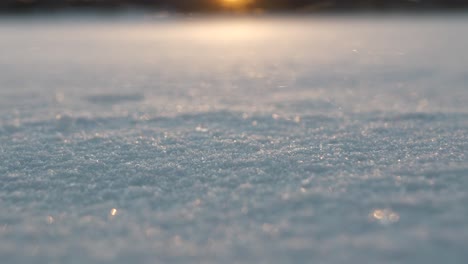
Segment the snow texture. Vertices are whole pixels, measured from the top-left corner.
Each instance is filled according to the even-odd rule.
[[[462,14],[455,16],[318,17],[314,18],[267,17],[247,18],[136,16],[108,17],[79,16],[33,17],[2,17],[0,24],[0,263],[7,263],[422,263],[468,263],[468,157],[468,19]]]

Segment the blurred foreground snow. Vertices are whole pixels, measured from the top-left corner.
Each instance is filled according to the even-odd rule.
[[[89,18],[0,18],[0,258],[2,263],[439,263],[468,263],[468,225],[468,86],[468,19],[464,17],[425,16],[419,17],[392,16],[381,18],[370,17],[274,18],[167,18],[163,19]]]

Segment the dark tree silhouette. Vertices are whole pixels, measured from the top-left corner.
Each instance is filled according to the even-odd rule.
[[[468,8],[468,0],[255,0],[247,7],[252,9],[279,10],[306,10],[310,11],[331,10],[381,10],[404,9],[414,10],[423,9],[447,9]],[[86,7],[107,9],[108,8],[117,8],[131,6],[137,6],[147,8],[164,9],[178,11],[213,11],[222,9],[222,5],[219,4],[221,0],[2,0],[0,3],[0,9],[6,11],[57,8],[75,8]]]

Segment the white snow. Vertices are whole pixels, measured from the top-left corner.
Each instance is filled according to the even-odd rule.
[[[467,263],[468,227],[468,103],[468,19],[461,14],[457,16],[429,15],[421,16],[347,17],[167,18],[63,16],[53,17],[2,17],[0,21],[0,263],[398,263]]]

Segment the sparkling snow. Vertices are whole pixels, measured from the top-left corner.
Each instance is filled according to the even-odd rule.
[[[0,23],[0,263],[413,263],[468,263],[468,18],[461,14],[456,16],[419,16],[280,18],[120,17],[2,17]]]

